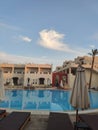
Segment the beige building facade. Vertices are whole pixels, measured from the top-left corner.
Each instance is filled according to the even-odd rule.
[[[75,78],[76,70],[82,58],[82,64],[84,65],[82,65],[85,69],[86,80],[87,84],[89,84],[90,74],[91,71],[92,57],[86,56],[82,57],[78,57],[74,59],[76,60],[72,61],[64,61],[62,66],[57,67],[55,71],[56,72],[62,72],[67,74],[68,76],[68,83],[67,87],[68,85],[71,89],[73,86],[73,85]],[[92,78],[91,86],[94,87],[98,87],[98,56],[96,56],[95,59],[94,65],[93,69]]]
[[[0,68],[1,68],[3,72],[4,82],[5,85],[9,85],[13,86],[17,85],[26,86],[41,86],[50,85],[52,82],[52,65],[48,64],[0,64]]]

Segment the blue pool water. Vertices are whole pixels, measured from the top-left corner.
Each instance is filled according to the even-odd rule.
[[[0,107],[5,108],[15,109],[20,110],[41,110],[58,111],[69,111],[74,110],[70,104],[70,97],[71,91],[55,90],[6,90],[5,92],[5,96],[6,96],[4,100],[2,101],[0,101]],[[91,91],[93,92],[89,92],[90,100],[90,109],[94,109],[98,108],[98,92],[97,92]]]

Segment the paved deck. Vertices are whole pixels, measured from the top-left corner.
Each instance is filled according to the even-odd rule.
[[[33,115],[32,113],[31,120],[25,127],[24,130],[46,130],[47,126],[48,120],[49,115]],[[75,116],[74,115],[70,115],[70,118],[72,122],[75,121]]]

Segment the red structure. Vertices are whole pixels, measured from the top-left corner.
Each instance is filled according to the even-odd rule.
[[[68,83],[68,78],[67,74],[66,74],[62,72],[53,72],[52,75],[52,86],[55,87],[53,86],[60,87],[60,84],[62,80],[63,85]]]

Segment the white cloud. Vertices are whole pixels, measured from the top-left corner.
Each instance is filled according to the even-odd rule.
[[[26,36],[19,36],[20,39],[25,42],[31,42],[32,40],[32,39]]]
[[[0,52],[0,62],[3,63],[14,63],[18,64],[19,63],[23,64],[28,63],[37,63],[35,64],[40,63],[49,63],[49,62],[46,57],[40,57],[36,58],[38,57],[32,58],[33,57],[20,56],[8,54],[4,52]]]
[[[0,52],[0,58],[4,58],[6,55],[6,53],[2,52]]]
[[[65,59],[70,60],[74,60],[74,58],[75,58],[79,55],[73,54],[75,55],[69,54],[68,54],[65,56],[64,57],[60,55],[54,58],[55,57],[51,58],[45,56],[37,57],[28,57],[24,56],[12,55],[4,52],[0,52],[0,63],[7,63],[22,64],[32,63],[39,64],[53,64],[53,70],[54,70],[56,66],[61,65],[62,65]],[[84,53],[82,53],[81,55],[82,57]],[[83,49],[82,51],[84,51]]]
[[[63,42],[64,36],[64,34],[61,34],[57,32],[54,30],[43,30],[39,33],[40,35],[40,37],[39,44],[44,47],[47,48],[55,50],[68,52],[71,53],[75,53],[75,51],[68,46],[69,45]]]
[[[20,64],[26,64],[30,63],[39,64],[53,64],[53,69],[54,71],[55,67],[59,65],[59,64],[62,65],[63,61],[63,59],[62,61],[60,57],[60,59],[57,59],[53,60],[55,59],[50,59],[45,56],[39,57],[28,57],[22,56],[12,55],[4,52],[0,52],[0,63],[5,63]]]
[[[0,27],[1,27],[5,29],[18,30],[20,30],[20,28],[14,26],[4,23],[0,22]]]
[[[95,47],[95,45],[90,45],[90,48],[94,49]]]

